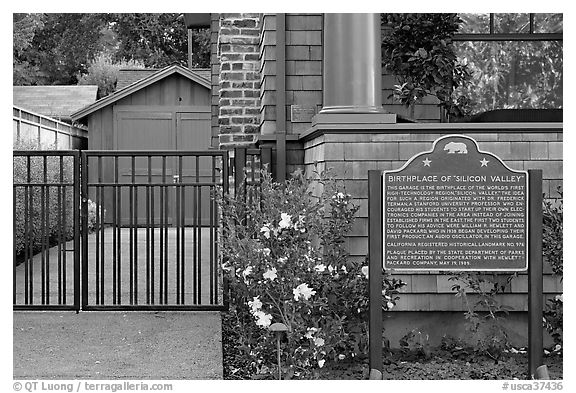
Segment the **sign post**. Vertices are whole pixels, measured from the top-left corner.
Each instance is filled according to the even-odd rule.
[[[382,331],[383,327],[382,318],[382,261],[383,257],[382,252],[382,227],[382,176],[380,171],[369,170],[368,174],[369,196],[369,237],[368,241],[369,253],[369,346],[370,350],[369,356],[370,370],[377,370],[381,373],[383,371],[382,352]]]
[[[406,162],[401,169],[389,171],[369,171],[370,332],[370,368],[382,371],[382,361],[372,357],[372,351],[378,351],[381,359],[381,330],[372,319],[376,317],[381,322],[381,275],[376,278],[376,271],[383,268],[398,271],[525,271],[529,269],[529,329],[530,349],[529,374],[534,375],[535,370],[542,362],[542,218],[541,171],[530,171],[530,181],[528,171],[517,171],[510,168],[497,156],[489,152],[480,151],[475,139],[462,135],[449,135],[436,139],[430,151],[419,153]]]
[[[528,294],[529,323],[528,325],[529,350],[528,378],[534,378],[537,368],[543,364],[543,282],[542,232],[543,228],[542,203],[542,170],[529,170],[530,186],[530,209],[529,224],[530,248],[528,274]]]

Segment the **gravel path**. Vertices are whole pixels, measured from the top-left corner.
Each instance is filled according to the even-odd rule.
[[[221,318],[219,312],[82,312],[78,314],[71,312],[32,312],[14,311],[13,316],[13,374],[15,379],[222,379],[222,369]]]

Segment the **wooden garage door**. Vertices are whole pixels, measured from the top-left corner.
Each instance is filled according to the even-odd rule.
[[[194,112],[158,111],[117,111],[116,116],[116,150],[135,150],[154,151],[161,150],[204,151],[209,149],[211,141],[210,113],[208,108],[202,108]],[[151,164],[151,176],[149,176],[148,162],[146,157],[137,157],[131,162],[125,157],[123,162],[119,162],[119,179],[120,183],[147,182],[150,178],[153,183],[165,183],[178,182],[191,183],[211,180],[212,157],[168,157],[164,160],[158,157],[154,158]],[[208,186],[191,190],[185,198],[189,199],[187,206],[209,207],[211,197]],[[191,208],[185,210],[185,224],[189,225],[198,222],[199,215],[201,224],[206,225],[209,220],[208,216]],[[169,202],[167,216],[169,224],[176,222],[174,204]],[[175,197],[174,187],[167,187],[166,196],[170,201]],[[145,206],[138,204],[138,217],[145,217]],[[122,224],[127,225],[129,218],[129,211],[122,213]],[[144,190],[139,190],[137,198],[142,198]],[[130,198],[129,192],[124,192],[122,198]]]

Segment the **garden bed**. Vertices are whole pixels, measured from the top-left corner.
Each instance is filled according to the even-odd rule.
[[[399,351],[388,352],[384,354],[384,379],[399,380],[502,380],[525,379],[528,366],[527,354],[518,353],[514,354],[507,354],[497,363],[489,358],[468,353],[454,353],[436,348],[428,359]],[[250,365],[237,346],[237,337],[234,321],[224,312],[222,318],[224,380],[247,379],[276,379],[275,370],[270,370],[270,373],[253,376],[250,372]],[[369,371],[367,360],[360,362],[343,362],[323,368],[314,378],[329,380],[345,379],[354,380],[368,379]],[[544,357],[544,363],[548,368],[551,379],[563,379],[563,358],[561,354],[552,354]]]

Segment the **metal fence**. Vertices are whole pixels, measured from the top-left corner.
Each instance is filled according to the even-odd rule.
[[[221,278],[218,266],[218,248],[220,235],[218,193],[227,192],[228,182],[227,153],[223,151],[186,152],[182,151],[147,152],[135,151],[84,151],[81,158],[85,166],[82,184],[83,216],[88,218],[90,208],[95,212],[93,221],[83,220],[82,308],[88,310],[110,309],[119,310],[179,310],[222,309],[224,303]]]
[[[14,309],[67,309],[78,310],[80,303],[79,293],[80,281],[80,240],[79,231],[80,225],[79,204],[80,196],[79,151],[14,151],[13,156],[13,266],[13,301]]]
[[[272,170],[272,149],[236,149],[234,159],[230,160],[227,151],[94,151],[50,150],[14,151],[13,217],[14,239],[13,304],[15,310],[220,310],[227,307],[226,284],[220,270],[222,231],[220,222],[221,210],[218,195],[229,192],[229,183],[235,184],[235,197],[247,198],[250,203],[258,203],[262,169]]]

